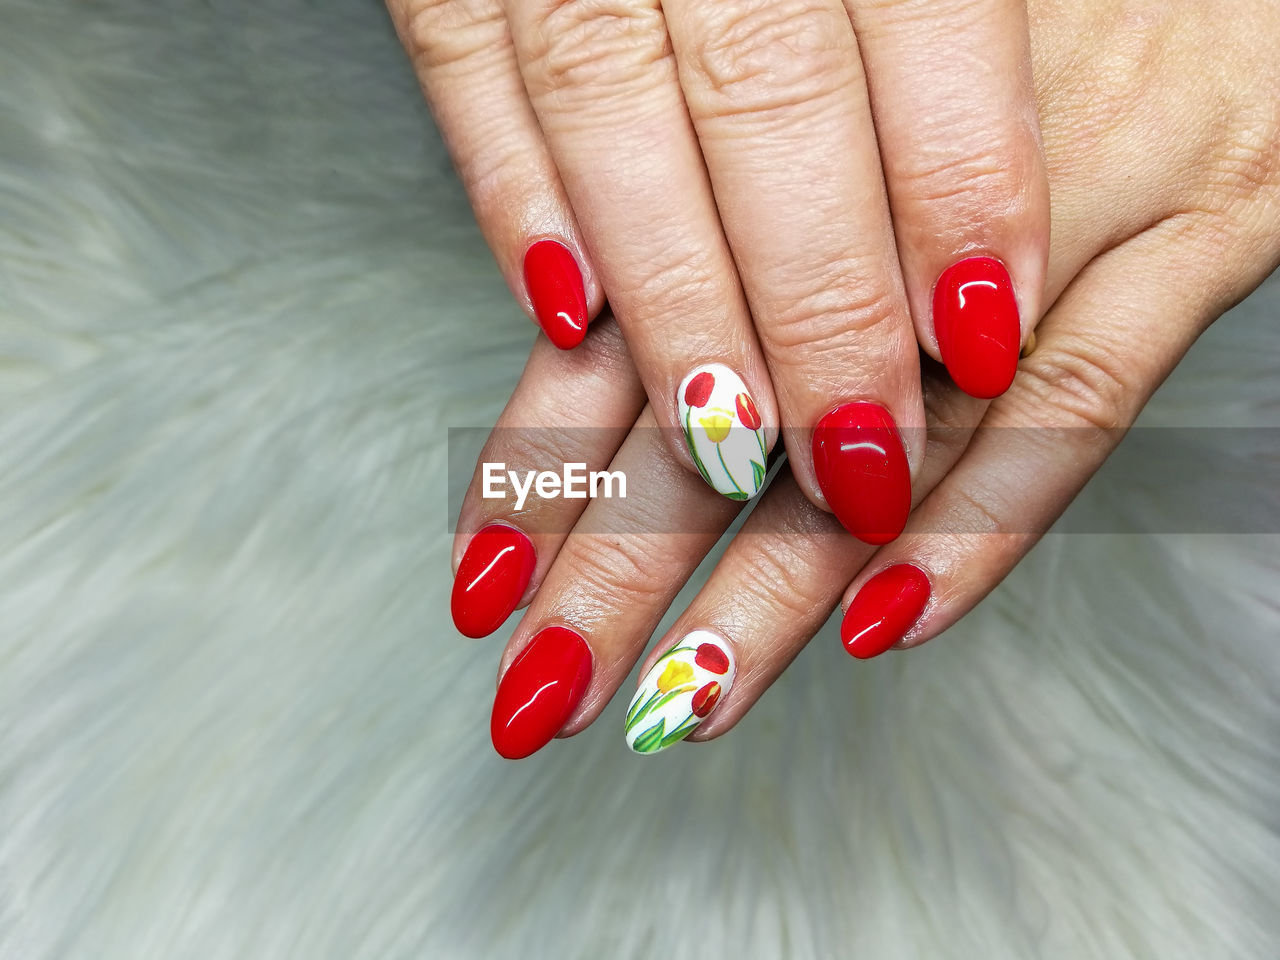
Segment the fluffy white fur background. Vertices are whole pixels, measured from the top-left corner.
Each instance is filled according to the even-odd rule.
[[[1280,536],[1055,534],[972,617],[927,650],[857,665],[826,630],[741,726],[723,740],[641,760],[624,749],[617,702],[589,732],[518,765],[501,761],[488,746],[487,720],[501,638],[467,642],[450,628],[444,430],[493,420],[533,338],[492,267],[379,5],[373,2],[0,0],[0,957],[4,960],[364,960],[506,958],[1246,958],[1280,955]],[[1272,283],[1206,335],[1150,408],[1150,424],[1280,424],[1280,286]],[[1072,511],[1157,532],[1181,521],[1160,485],[1137,494],[1111,469]],[[1213,492],[1247,488],[1272,450],[1230,466]]]

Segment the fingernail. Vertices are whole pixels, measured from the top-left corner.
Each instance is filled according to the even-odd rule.
[[[904,563],[889,567],[874,576],[864,584],[852,601],[842,621],[841,638],[848,652],[861,660],[875,657],[897,644],[918,620],[930,598],[930,584],[926,574],[914,565]]]
[[[659,659],[645,676],[629,707],[625,722],[625,736],[628,746],[638,754],[651,754],[663,750],[688,736],[703,720],[730,689],[735,675],[733,651],[726,641],[710,631],[698,630],[687,635]]]
[[[496,751],[507,759],[520,759],[531,755],[551,740],[562,727],[585,693],[591,676],[592,666],[591,652],[583,638],[568,628],[556,626],[541,630],[513,661],[499,683],[491,718],[491,738]]]
[[[895,539],[905,526],[911,503],[909,466],[896,425],[885,407],[869,402],[852,402],[838,407],[823,417],[813,432],[812,447],[815,472],[823,494],[839,521],[853,534],[867,543],[879,545]]]
[[[537,321],[553,344],[563,350],[571,349],[583,341],[587,327],[587,304],[581,271],[572,253],[563,245],[553,240],[542,240],[533,244],[527,252],[524,261],[525,280],[534,308]]]
[[[744,381],[730,368],[721,364],[708,364],[695,368],[682,382],[677,392],[678,410],[686,444],[703,478],[713,489],[731,499],[745,501],[756,495],[764,484],[767,460],[766,441],[760,415]]]
[[[943,362],[956,385],[973,397],[994,398],[1009,389],[1016,372],[1021,334],[1018,308],[1009,273],[999,261],[989,257],[974,257],[959,261],[943,272],[935,288],[933,306],[934,326]]]
[[[527,587],[536,563],[536,555],[530,539],[519,530],[506,524],[492,523],[480,529],[471,539],[461,560],[452,588],[451,611],[456,628],[465,636],[473,638],[484,637],[498,629],[515,608]]]

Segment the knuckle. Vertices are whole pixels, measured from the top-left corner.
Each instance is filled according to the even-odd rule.
[[[670,44],[659,4],[654,0],[614,0],[604,3],[594,0],[554,0],[543,5],[536,28],[532,33],[534,46],[528,52],[528,75],[532,95],[578,96],[568,106],[575,107],[653,83],[656,67],[671,58]]]
[[[1176,9],[1158,0],[1140,0],[1129,4],[1119,17],[1108,18],[1111,22],[1105,25],[1107,40],[1097,45],[1091,71],[1100,88],[1119,94],[1123,90],[1127,104],[1142,101],[1133,99],[1156,81],[1172,40],[1177,35],[1179,15]]]
[[[1164,128],[1134,109],[1134,104],[1194,99],[1185,81],[1172,90],[1165,65],[1177,28],[1171,22],[1172,6],[1155,0],[1132,0],[1118,17],[1096,11],[1085,13],[1079,27],[1094,41],[1086,45],[1073,44],[1071,57],[1060,56],[1067,48],[1058,48],[1056,56],[1037,49],[1035,70],[1038,99],[1056,104],[1053,111],[1040,111],[1047,161],[1053,182],[1086,170],[1095,172],[1099,161],[1122,153],[1120,147],[1151,151],[1156,159],[1170,157],[1170,144],[1158,135]],[[1069,142],[1079,145],[1077,150],[1054,149],[1055,145]]]
[[[1225,122],[1206,167],[1206,187],[1211,199],[1210,206],[1220,212],[1229,213],[1243,206],[1249,206],[1262,194],[1273,194],[1280,189],[1280,102],[1256,101],[1235,111],[1235,115]]]
[[[957,18],[964,16],[975,18],[981,16],[990,16],[991,10],[988,0],[859,0],[858,11],[864,14],[872,11],[877,14],[877,23],[892,27],[923,22],[929,25],[943,24],[951,30],[957,26]]]
[[[849,79],[855,59],[850,56],[852,34],[845,14],[838,6],[813,0],[755,0],[734,4],[695,4],[692,42],[681,63],[706,112],[713,115],[768,111],[820,100],[842,89]]]
[[[1072,343],[1051,347],[1043,346],[1035,352],[1021,373],[1022,386],[1032,398],[1031,409],[1038,411],[1041,421],[1047,412],[1052,421],[1048,426],[1082,426],[1108,431],[1124,428],[1129,420],[1128,412],[1135,402],[1135,392],[1119,360],[1113,358],[1106,346],[1080,339]]]
[[[653,561],[663,555],[659,535],[629,533],[624,535],[585,534],[570,536],[565,545],[566,559],[577,583],[585,592],[605,598],[614,609],[626,609],[631,603],[649,601],[662,593],[669,579],[660,575],[666,571],[662,564]]]
[[[801,623],[824,617],[831,598],[824,595],[822,584],[829,578],[814,576],[810,557],[802,554],[793,547],[779,540],[774,542],[768,551],[756,551],[742,563],[735,579],[745,590],[745,595],[763,603],[769,614],[776,622]]]
[[[713,317],[723,314],[723,305],[731,299],[732,291],[724,273],[717,269],[709,252],[694,252],[685,243],[672,243],[660,249],[655,248],[627,281],[628,293],[625,300],[633,307],[632,312],[655,318],[669,316]]]
[[[863,342],[876,342],[881,335],[888,336],[891,325],[901,318],[903,306],[900,297],[888,286],[872,279],[877,273],[860,267],[836,271],[843,279],[834,283],[830,276],[815,278],[807,290],[792,292],[778,299],[762,323],[764,339],[776,350],[807,355],[834,347],[848,347],[854,339]],[[858,286],[849,282],[848,277],[868,278]]]
[[[572,426],[555,427],[499,426],[493,432],[493,438],[482,454],[481,462],[501,462],[506,469],[523,472],[557,470],[568,462],[576,462],[583,459],[581,430]],[[531,489],[528,499],[531,506],[540,500]]]
[[[421,68],[435,70],[469,60],[479,54],[510,43],[507,24],[500,5],[492,0],[413,0],[409,3],[397,5],[393,14],[400,27],[402,40],[415,63]]]
[[[944,532],[949,536],[987,535],[1005,533],[1008,525],[1003,516],[1005,505],[990,485],[978,490],[958,483],[948,493],[948,507],[946,516],[942,520]]]
[[[952,230],[958,215],[952,209],[958,207],[986,220],[994,213],[1005,215],[1014,213],[1025,204],[1036,175],[1036,154],[1033,143],[1023,143],[1013,134],[1004,137],[987,135],[982,143],[970,148],[942,130],[936,136],[925,137],[925,142],[938,145],[933,149],[912,150],[907,157],[896,161],[890,177],[894,195],[922,205],[941,205],[951,208],[946,215]]]

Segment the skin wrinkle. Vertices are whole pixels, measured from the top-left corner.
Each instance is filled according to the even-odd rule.
[[[674,78],[671,46],[658,3],[636,0],[600,4],[592,0],[554,0],[535,13],[536,29],[528,38],[531,45],[525,52],[524,74],[533,99],[553,97],[561,111],[582,111],[601,118],[621,100],[634,105],[636,94],[660,88]]]
[[[426,0],[411,4],[397,4],[399,10],[393,10],[393,21],[404,25],[397,31],[412,60],[428,69],[454,66],[481,56],[501,55],[501,51],[510,49],[510,37],[504,12],[497,0]]]
[[[707,118],[734,118],[749,114],[791,113],[798,106],[818,110],[829,100],[861,79],[852,32],[843,11],[828,3],[811,0],[784,2],[752,0],[733,4],[681,4],[682,33],[690,38],[689,48],[680,55],[683,86],[697,113]]]
[[[876,331],[886,325],[900,325],[903,321],[900,293],[873,284],[851,285],[847,278],[837,286],[818,289],[808,296],[801,295],[792,300],[785,311],[777,313],[763,337],[773,356],[787,354],[787,361],[809,365],[836,346],[857,344],[860,348],[861,360],[870,365],[883,364],[896,345],[877,336]]]

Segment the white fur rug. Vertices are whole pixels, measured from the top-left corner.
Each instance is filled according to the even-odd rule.
[[[475,229],[381,9],[375,2],[0,0],[0,957],[9,960],[624,958],[1276,958],[1280,948],[1280,535],[1055,534],[953,634],[922,651],[857,665],[825,631],[740,727],[721,741],[638,760],[622,744],[619,701],[591,731],[515,765],[489,748],[487,721],[501,639],[464,641],[449,626],[445,428],[492,420],[518,373],[534,330],[512,304]],[[1149,424],[1280,424],[1280,286],[1273,282],[1207,335],[1151,406]],[[1158,484],[1137,496],[1112,469],[1072,509],[1077,520],[1117,517],[1139,530],[1186,529]],[[1248,489],[1270,448],[1210,480]]]

